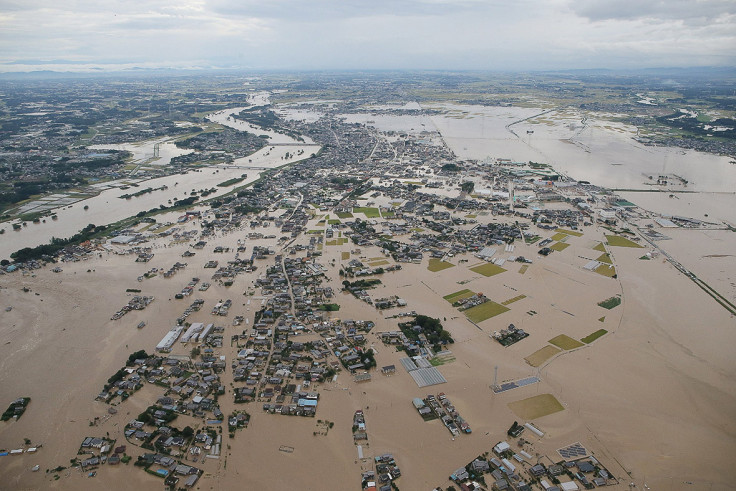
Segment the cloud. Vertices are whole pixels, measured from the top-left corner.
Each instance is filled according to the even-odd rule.
[[[573,0],[569,7],[575,14],[593,21],[646,19],[663,21],[676,20],[686,23],[696,23],[711,22],[720,18],[736,15],[736,3],[732,0]]]
[[[0,12],[0,65],[0,72],[12,69],[36,63],[46,60],[67,60],[86,66],[128,63],[149,66],[166,63],[181,66],[240,66],[264,69],[361,69],[399,68],[532,70],[539,69],[729,64],[736,65],[736,15],[729,13],[735,3],[718,0],[673,0],[665,2],[650,0],[309,0],[41,0],[4,0]]]
[[[315,0],[308,1],[300,0],[243,0],[239,1],[225,0],[213,0],[208,2],[208,6],[213,12],[223,15],[242,15],[272,19],[311,21],[318,20],[346,19],[387,15],[404,17],[423,16],[440,16],[459,12],[489,8],[500,5],[519,3],[508,1],[460,0]]]

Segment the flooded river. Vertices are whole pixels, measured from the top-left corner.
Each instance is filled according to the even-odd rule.
[[[228,120],[229,115],[239,112],[246,107],[238,107],[210,114],[207,119],[243,131],[267,135],[270,145],[247,157],[236,159],[232,165],[222,165],[201,168],[195,171],[137,182],[138,186],[124,190],[116,187],[102,191],[99,195],[82,201],[52,209],[52,213],[57,214],[57,220],[46,217],[42,223],[29,223],[19,231],[12,231],[12,222],[1,225],[6,231],[0,238],[0,259],[9,257],[12,252],[25,247],[33,247],[50,241],[52,237],[68,238],[89,224],[106,225],[162,205],[169,206],[175,197],[180,200],[189,197],[189,192],[213,188],[217,190],[207,198],[223,195],[236,187],[255,181],[260,175],[260,171],[281,166],[302,160],[319,151],[320,147],[307,138],[301,143],[294,138],[238,121]],[[118,148],[133,151],[136,158],[147,160],[153,156],[153,145],[163,139],[120,145],[106,145],[94,146],[103,149]],[[219,188],[218,184],[233,178],[239,178],[246,173],[248,178],[232,186]],[[259,93],[249,100],[257,105],[268,103],[267,94]],[[154,188],[153,192],[126,199],[120,197],[146,188]],[[160,156],[171,158],[176,152],[169,152],[165,142],[160,147]],[[171,144],[175,151],[186,153],[190,151],[177,149]],[[165,185],[168,189],[159,189]]]

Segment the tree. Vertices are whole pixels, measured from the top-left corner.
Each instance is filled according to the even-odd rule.
[[[472,181],[468,181],[461,184],[461,189],[463,193],[469,194],[473,191],[474,187],[474,183]]]

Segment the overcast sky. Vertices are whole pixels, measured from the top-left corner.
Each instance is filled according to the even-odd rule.
[[[56,70],[116,69],[134,67],[223,67],[259,69],[438,69],[533,70],[584,68],[633,68],[687,66],[736,66],[736,0],[177,0],[0,0],[0,72],[49,69]]]

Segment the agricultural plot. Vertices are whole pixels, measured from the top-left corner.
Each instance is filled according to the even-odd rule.
[[[584,235],[582,232],[578,232],[570,230],[559,228],[555,230],[557,231],[555,232],[560,233],[577,237],[580,237]]]
[[[527,270],[529,266],[527,264],[520,266],[519,272],[520,274],[524,274]]]
[[[577,348],[584,346],[584,344],[564,334],[561,334],[549,340],[549,343],[560,348],[564,350],[569,350]]]
[[[605,253],[606,251],[605,247],[602,242],[600,242],[592,249],[594,250]]]
[[[353,218],[353,214],[349,212],[336,212],[337,217],[341,219]]]
[[[428,270],[434,272],[438,272],[455,266],[454,264],[447,262],[441,260],[436,258],[430,258],[428,266]]]
[[[326,241],[325,243],[327,246],[331,246],[342,245],[348,243],[348,239],[346,238],[336,238],[338,239]]]
[[[550,249],[557,251],[562,251],[571,245],[563,242],[558,242],[550,246]]]
[[[533,367],[537,367],[541,366],[544,362],[551,358],[561,351],[560,349],[553,346],[547,345],[528,356],[524,358],[527,363]]]
[[[478,323],[501,314],[510,310],[510,309],[505,306],[492,301],[488,301],[464,311],[462,312],[473,322]]]
[[[451,304],[457,301],[474,296],[476,293],[468,289],[464,289],[444,296],[442,297]]]
[[[532,420],[564,410],[562,404],[551,394],[541,394],[536,396],[513,402],[508,404],[509,408],[519,417],[526,420]]]
[[[368,218],[379,218],[380,214],[379,209],[374,207],[353,207],[353,213],[362,213]]]
[[[606,239],[607,239],[608,245],[616,247],[644,248],[641,245],[625,237],[617,235],[605,235]]]
[[[502,303],[500,304],[505,306],[515,302],[523,299],[526,298],[526,295],[522,294],[521,295],[514,297],[505,301],[501,302]]]
[[[470,268],[472,271],[487,277],[493,276],[501,273],[507,270],[492,263],[487,263],[482,265]]]
[[[605,308],[609,310],[614,308],[619,305],[620,305],[622,299],[618,296],[614,296],[609,298],[598,303],[599,306]]]
[[[596,260],[599,262],[608,264],[612,264],[611,257],[610,259],[610,254],[606,253],[602,253]]]
[[[606,334],[608,331],[604,329],[600,329],[583,338],[581,340],[583,343],[588,344],[592,343],[592,342]]]
[[[566,234],[558,232],[551,237],[551,240],[556,241],[560,241],[568,237]]]
[[[601,275],[609,277],[612,277],[616,275],[616,271],[614,267],[612,265],[604,264],[600,264],[595,270],[595,272]]]
[[[375,267],[390,264],[390,262],[389,261],[385,259],[380,259],[382,260],[373,261],[368,263],[370,267]]]
[[[350,259],[350,252],[341,252],[341,258],[342,260],[346,260]]]

